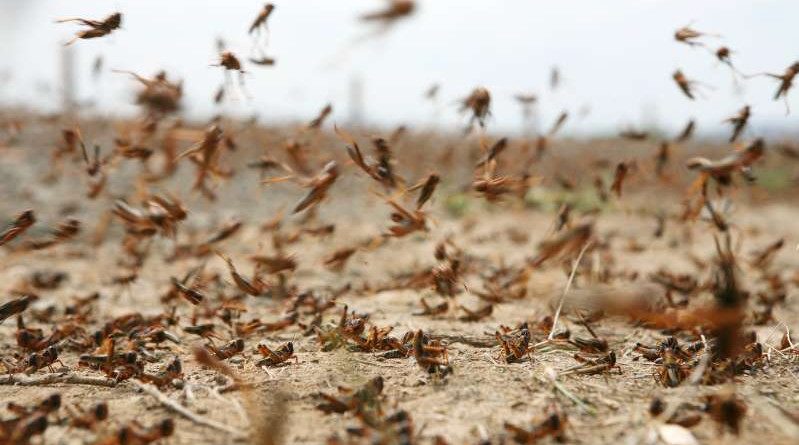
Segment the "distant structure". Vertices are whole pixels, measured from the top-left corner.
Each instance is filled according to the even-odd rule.
[[[75,110],[76,100],[75,59],[74,47],[70,46],[62,46],[60,50],[61,83],[60,87],[61,99],[61,110],[63,114],[68,115],[73,114]]]
[[[349,111],[349,125],[352,127],[358,127],[362,125],[363,121],[363,111],[364,107],[363,96],[363,92],[364,88],[362,79],[357,75],[353,75],[350,79],[349,86],[348,111]]]
[[[13,80],[19,82],[19,76],[14,69],[17,62],[16,57],[19,53],[19,47],[24,39],[18,38],[21,34],[21,30],[24,29],[25,23],[24,17],[29,2],[22,2],[4,1],[0,0],[0,54],[3,54],[3,59],[0,63],[0,87],[2,87],[2,93],[11,92],[13,96],[13,85],[9,83]]]
[[[522,107],[522,136],[526,138],[541,134],[541,129],[540,116],[537,102],[535,102]]]
[[[641,129],[654,133],[658,133],[663,130],[660,123],[658,107],[656,103],[648,100],[641,105],[640,113]]]
[[[521,135],[526,138],[527,138],[540,134],[540,118],[538,110],[538,106],[539,98],[533,94],[519,94],[514,97],[521,107],[522,116],[521,123]]]

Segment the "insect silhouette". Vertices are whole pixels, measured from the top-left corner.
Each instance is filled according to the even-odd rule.
[[[22,234],[36,222],[36,218],[33,210],[26,210],[17,216],[17,217],[12,223],[10,227],[0,234],[0,246],[4,245]]]
[[[23,296],[23,297],[9,301],[1,305],[0,306],[0,324],[8,318],[21,313],[27,309],[30,303],[37,298],[33,296]]]
[[[630,169],[629,164],[625,162],[621,162],[617,164],[612,185],[611,186],[611,190],[615,193],[617,197],[621,197],[622,192],[622,188],[623,182],[627,175]]]
[[[415,11],[415,0],[389,0],[389,4],[385,9],[361,15],[360,19],[363,21],[370,21],[379,22],[385,24],[390,24],[402,18],[410,16]]]
[[[683,143],[689,140],[693,137],[694,132],[696,128],[696,122],[694,119],[690,119],[683,129],[677,137],[673,140],[678,143]]]
[[[731,55],[732,57],[733,52],[730,48],[725,46],[721,46],[713,53],[717,60],[722,63],[726,65],[731,69],[734,76],[740,75],[741,74],[732,62]],[[737,76],[733,78],[737,83]]]
[[[703,32],[698,31],[692,28],[688,25],[680,28],[675,31],[674,36],[675,40],[681,43],[687,44],[692,47],[699,46],[705,46],[705,44],[701,42],[697,41],[697,39],[707,36],[720,37],[716,34],[711,34]]]
[[[471,113],[469,127],[476,121],[481,127],[485,127],[485,120],[491,113],[490,109],[491,101],[491,96],[489,91],[483,87],[477,87],[465,98],[461,102],[461,112],[470,111]]]
[[[256,364],[259,366],[276,366],[281,364],[292,358],[297,359],[297,358],[294,354],[293,342],[288,342],[274,350],[263,344],[259,344],[257,347],[258,352],[265,357]]]
[[[316,129],[320,128],[328,117],[332,113],[333,109],[332,104],[326,104],[320,111],[319,115],[309,122],[307,127],[310,129]]]
[[[550,70],[549,82],[550,90],[555,91],[560,87],[562,81],[562,77],[560,69],[558,66],[553,66]]]
[[[735,142],[743,131],[747,124],[751,115],[750,106],[746,105],[735,115],[725,120],[725,122],[730,123],[733,127],[733,132],[729,140],[730,144],[731,143]]]
[[[696,83],[695,81],[692,81],[687,78],[682,71],[678,69],[672,75],[673,79],[679,88],[685,96],[692,100],[696,99],[695,98],[693,89]]]
[[[787,94],[792,87],[794,78],[799,72],[799,61],[789,66],[782,75],[766,73],[767,75],[780,81],[780,84],[774,96],[774,100],[777,100],[781,97],[785,99],[786,107],[787,112],[791,112],[787,102]]]
[[[253,21],[248,30],[248,33],[251,34],[257,33],[261,31],[268,31],[268,25],[267,21],[274,11],[275,7],[274,3],[266,3],[259,13]]]
[[[275,65],[276,61],[274,58],[263,56],[264,57],[254,58],[251,57],[247,59],[252,63],[256,65],[263,66],[271,66]]]
[[[311,189],[305,197],[297,203],[292,212],[293,213],[298,213],[318,204],[326,197],[328,191],[338,177],[339,172],[338,165],[335,161],[329,161],[322,169],[319,174],[306,183],[306,187]]]
[[[701,174],[694,185],[694,189],[700,189],[709,178],[713,178],[719,185],[726,186],[732,184],[732,174],[738,172],[748,180],[753,180],[754,178],[751,173],[751,166],[764,155],[765,148],[765,144],[762,139],[758,139],[743,150],[735,153],[716,161],[712,161],[703,157],[695,157],[686,161],[686,165],[689,169],[698,170]]]
[[[122,13],[116,12],[101,20],[94,20],[78,18],[61,19],[57,21],[58,23],[75,22],[83,25],[89,27],[89,29],[78,31],[73,39],[64,44],[67,46],[80,39],[89,39],[102,37],[107,35],[120,28],[122,23]]]

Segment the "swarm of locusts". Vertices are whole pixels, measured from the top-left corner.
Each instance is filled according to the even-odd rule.
[[[477,444],[598,443],[694,444],[706,441],[787,441],[799,431],[794,371],[799,352],[794,335],[799,266],[787,258],[797,232],[750,225],[734,211],[766,200],[771,146],[783,168],[799,159],[799,147],[788,141],[771,141],[750,126],[756,103],[725,114],[730,138],[703,153],[690,144],[698,122],[692,120],[676,135],[627,127],[613,144],[636,144],[635,151],[573,150],[557,136],[574,123],[571,110],[560,110],[546,131],[517,138],[491,133],[495,101],[516,100],[528,124],[541,95],[527,92],[506,98],[482,86],[463,92],[450,111],[465,120],[466,132],[437,139],[402,126],[392,131],[352,128],[337,122],[333,103],[300,124],[276,130],[219,115],[206,122],[183,121],[184,83],[163,71],[148,76],[128,67],[139,115],[113,124],[83,116],[49,119],[51,156],[37,163],[21,147],[33,122],[14,123],[15,137],[0,154],[33,173],[22,191],[5,190],[0,248],[0,399],[0,445],[73,442],[115,445],[179,443]],[[267,2],[241,28],[256,44],[255,66],[275,64],[265,53],[278,6]],[[65,19],[86,26],[69,43],[109,36],[124,40],[123,11],[101,20]],[[415,1],[397,0],[358,18],[386,26],[419,12]],[[683,26],[674,33],[675,40],[697,51],[722,37]],[[671,75],[685,98],[700,101],[699,82],[677,68]],[[787,99],[799,66],[795,62],[780,74],[766,75],[779,82],[774,99]],[[243,59],[220,44],[218,67],[245,74]],[[709,52],[742,79],[730,50],[723,45]],[[552,70],[550,89],[559,87],[560,68]],[[438,83],[424,95],[437,97]],[[214,101],[224,100],[224,84]]]

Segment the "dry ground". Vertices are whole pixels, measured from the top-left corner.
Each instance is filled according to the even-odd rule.
[[[411,315],[420,309],[420,295],[436,300],[432,289],[361,292],[364,283],[383,284],[398,274],[434,265],[434,244],[449,236],[465,252],[494,264],[518,264],[533,255],[552,224],[556,203],[528,207],[515,202],[488,204],[477,196],[457,194],[469,168],[446,166],[442,169],[454,172],[433,200],[429,232],[389,242],[386,246],[357,252],[340,274],[323,269],[320,260],[334,250],[380,233],[388,224],[388,210],[355,168],[347,168],[329,200],[323,203],[318,221],[337,224],[335,234],[325,238],[307,237],[288,247],[300,266],[290,278],[301,289],[323,289],[351,283],[354,290],[340,297],[336,305],[371,314],[371,324],[393,327],[397,337],[416,328],[445,339],[454,373],[444,378],[429,375],[410,358],[390,360],[344,349],[322,353],[314,336],[304,336],[298,327],[246,339],[245,353],[228,361],[247,381],[255,383],[259,412],[249,412],[240,392],[219,394],[216,389],[227,383],[214,372],[197,365],[189,351],[199,341],[173,327],[183,342],[158,352],[166,359],[176,354],[184,359],[184,386],[163,391],[194,412],[245,432],[248,422],[259,422],[275,403],[285,414],[284,443],[319,443],[359,422],[351,415],[326,415],[315,409],[319,391],[335,393],[337,385],[357,386],[380,374],[385,380],[384,400],[388,411],[401,408],[410,412],[421,444],[440,434],[453,444],[502,441],[504,421],[527,426],[555,401],[568,416],[567,443],[650,443],[654,423],[646,409],[656,394],[668,401],[700,402],[702,395],[719,391],[718,386],[664,388],[653,379],[654,365],[631,350],[637,341],[655,344],[667,335],[619,320],[603,320],[594,326],[617,353],[622,374],[558,376],[554,385],[551,375],[574,365],[573,350],[548,348],[535,352],[528,363],[504,364],[492,333],[501,325],[513,326],[549,315],[565,284],[568,270],[553,264],[532,273],[525,298],[496,305],[491,316],[477,322],[458,321],[458,310],[437,318]],[[117,196],[126,195],[124,176],[133,176],[137,168],[132,162],[119,167],[109,195],[89,204],[77,169],[56,184],[41,184],[55,132],[42,123],[41,137],[34,135],[0,151],[0,213],[7,221],[24,208],[35,208],[45,229],[62,214],[70,213],[85,223],[85,233],[73,242],[42,253],[0,253],[0,290],[3,303],[12,289],[36,270],[67,272],[69,278],[58,289],[41,291],[37,307],[62,306],[73,297],[101,292],[95,311],[98,322],[136,310],[151,316],[163,311],[159,298],[168,287],[170,276],[181,276],[196,260],[164,261],[173,241],[159,239],[135,282],[124,287],[110,283],[118,268],[120,230],[116,223],[106,242],[96,249],[87,242],[99,214]],[[619,288],[649,285],[648,274],[662,268],[699,275],[689,255],[710,260],[714,252],[711,225],[702,221],[684,225],[669,218],[664,237],[654,239],[654,209],[679,214],[680,193],[667,187],[656,188],[633,176],[623,198],[604,206],[595,217],[597,237],[605,242],[603,253],[585,257],[586,267],[605,267],[619,273],[637,272],[637,279],[608,283]],[[691,430],[700,443],[798,443],[799,428],[776,407],[799,410],[799,354],[775,351],[786,328],[799,329],[798,285],[789,283],[787,300],[775,309],[774,320],[756,328],[759,341],[765,345],[769,356],[760,370],[737,378],[736,389],[749,406],[740,436],[720,432],[708,417]],[[278,210],[292,205],[302,192],[291,186],[259,187],[256,173],[245,171],[242,161],[260,149],[245,143],[234,159],[241,173],[220,189],[221,202],[210,205],[188,192],[190,168],[164,187],[180,194],[193,212],[180,231],[206,233],[232,215],[246,222],[243,231],[220,246],[248,274],[252,267],[245,258],[256,251],[269,252],[271,240],[257,228]],[[176,433],[166,443],[231,443],[236,438],[179,417],[127,381],[113,388],[65,384],[29,387],[0,385],[0,400],[31,404],[56,391],[68,405],[108,401],[112,418],[94,434],[53,426],[45,433],[44,443],[89,443],[112,432],[115,426],[134,419],[148,425],[170,415],[177,421]],[[737,251],[744,264],[753,251],[781,237],[787,241],[771,267],[788,281],[799,273],[799,208],[788,198],[794,189],[744,189],[736,194],[736,207],[729,216],[736,226]],[[258,341],[273,345],[293,340],[297,359],[280,368],[256,368]],[[283,310],[283,302],[248,296],[249,317],[277,320]],[[0,325],[0,355],[10,359],[14,352],[14,318]],[[595,285],[587,274],[579,273],[569,299],[589,298]],[[563,192],[549,180],[542,202],[586,192]],[[630,156],[650,157],[632,144],[597,142],[592,147],[620,146]],[[588,335],[567,310],[562,322],[576,335]],[[206,266],[229,280],[223,261],[210,255]],[[473,309],[482,303],[466,290],[457,297],[457,302]],[[396,150],[401,164],[414,155],[409,141]],[[77,355],[64,353],[64,366],[77,370]],[[481,288],[479,276],[467,276],[466,288]],[[570,165],[565,147],[553,165]],[[745,281],[754,283],[754,270],[743,264]],[[191,310],[184,304],[178,308],[184,325]],[[571,164],[573,172],[564,174],[590,185]],[[287,230],[299,226],[299,218],[287,218]],[[325,320],[335,320],[338,310],[329,312]],[[686,180],[675,180],[673,188],[680,189]],[[574,143],[576,150],[592,144]]]

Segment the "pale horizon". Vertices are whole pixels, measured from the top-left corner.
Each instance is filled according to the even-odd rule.
[[[746,80],[737,92],[729,68],[717,62],[709,51],[674,42],[673,31],[684,25],[723,36],[705,39],[712,49],[724,44],[734,50],[733,61],[742,73],[781,72],[799,57],[795,42],[799,32],[786,18],[799,12],[799,3],[787,1],[573,1],[554,3],[511,1],[419,1],[418,12],[381,35],[363,39],[374,28],[357,20],[359,14],[383,7],[383,1],[332,2],[320,0],[277,1],[270,23],[269,55],[277,59],[276,67],[246,66],[245,85],[250,96],[215,106],[211,98],[224,77],[220,69],[208,66],[215,62],[215,39],[220,36],[243,60],[250,54],[251,40],[245,31],[264,2],[171,1],[26,1],[0,0],[0,29],[4,30],[0,71],[10,77],[0,89],[0,106],[28,105],[43,110],[57,110],[58,56],[61,46],[79,27],[53,21],[70,16],[101,18],[118,9],[124,16],[122,29],[105,38],[75,42],[78,100],[97,105],[95,112],[125,116],[137,112],[131,101],[135,85],[128,77],[109,70],[129,70],[148,75],[160,69],[185,82],[184,115],[201,120],[218,113],[241,116],[259,115],[262,123],[311,119],[328,101],[334,105],[334,120],[345,123],[350,118],[349,90],[354,78],[363,84],[363,117],[365,124],[388,127],[403,124],[424,128],[434,125],[455,130],[467,121],[458,112],[457,101],[481,84],[493,93],[490,131],[517,132],[521,129],[521,109],[512,96],[519,92],[539,94],[542,126],[546,127],[563,109],[572,113],[563,135],[579,135],[614,132],[630,125],[676,132],[690,118],[697,119],[699,134],[715,134],[728,131],[723,121],[747,103],[753,108],[749,137],[796,129],[799,115],[786,115],[784,102],[771,100],[778,84],[765,76]],[[689,77],[709,85],[694,102],[682,96],[670,76],[678,67]],[[547,83],[552,66],[558,66],[564,78],[560,90],[551,92]],[[432,83],[442,84],[437,108],[422,96]],[[91,78],[92,63],[99,54],[104,58],[104,70],[96,85]],[[791,91],[787,100],[799,104]],[[578,119],[582,109],[591,111]]]

